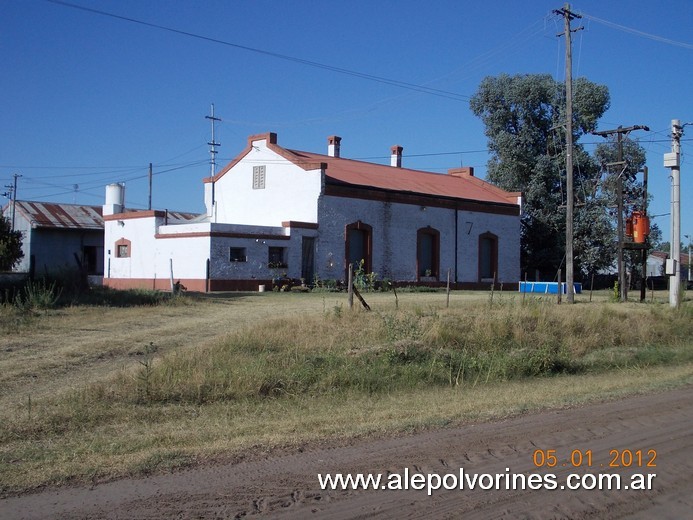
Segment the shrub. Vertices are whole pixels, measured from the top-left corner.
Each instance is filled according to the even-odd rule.
[[[49,283],[44,279],[35,281],[31,281],[26,284],[15,300],[15,305],[19,308],[25,310],[34,310],[38,309],[43,310],[55,307],[62,291],[57,286],[56,282]]]

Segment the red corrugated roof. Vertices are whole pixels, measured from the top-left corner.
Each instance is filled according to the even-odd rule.
[[[204,179],[204,182],[216,182],[228,172],[253,149],[252,142],[264,139],[267,143],[267,147],[289,161],[304,169],[316,169],[321,167],[321,163],[327,164],[325,181],[361,187],[424,195],[493,203],[518,205],[519,192],[507,192],[483,180],[468,174],[472,169],[464,168],[453,170],[453,174],[441,174],[377,164],[309,152],[285,149],[277,144],[277,135],[272,133],[249,136],[247,148],[213,177]]]
[[[20,215],[31,223],[32,227],[70,229],[91,229],[98,230],[104,228],[101,206],[91,206],[57,203],[22,201],[17,200],[16,205],[16,214]]]
[[[518,193],[507,192],[483,180],[467,174],[441,174],[377,164],[301,151],[289,150],[303,161],[320,162],[327,163],[326,177],[345,184],[418,194],[430,195],[494,203],[517,204]]]

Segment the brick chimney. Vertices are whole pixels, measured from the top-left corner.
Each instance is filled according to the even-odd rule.
[[[334,135],[328,137],[328,156],[340,158],[340,153],[341,137]]]
[[[473,167],[461,167],[448,170],[448,175],[459,177],[474,177],[474,171]]]
[[[391,166],[393,167],[402,168],[402,157],[403,147],[399,145],[391,146]]]

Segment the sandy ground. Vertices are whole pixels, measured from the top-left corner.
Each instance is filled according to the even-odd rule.
[[[671,391],[581,407],[527,415],[497,422],[475,424],[394,438],[356,442],[350,445],[330,448],[317,447],[283,455],[232,464],[213,465],[173,474],[117,481],[90,488],[59,488],[0,501],[0,518],[5,520],[23,518],[141,519],[303,518],[546,518],[637,518],[680,519],[693,517],[693,386]],[[525,473],[556,474],[557,490],[437,490],[429,497],[425,490],[377,490],[321,491],[317,474],[357,472],[404,475],[405,468],[411,473],[459,474],[460,468],[469,474]],[[560,490],[569,474],[619,473],[627,485],[633,473],[654,474],[651,490]],[[656,450],[656,467],[609,468],[610,450]],[[536,469],[532,457],[536,449],[556,450],[557,467]],[[572,468],[570,460],[572,450],[592,450],[592,467]],[[644,455],[643,465],[652,458]]]

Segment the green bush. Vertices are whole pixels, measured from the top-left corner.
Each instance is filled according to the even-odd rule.
[[[62,292],[57,286],[57,282],[49,282],[44,279],[34,281],[29,281],[15,299],[15,305],[19,308],[25,310],[43,310],[55,307]]]

